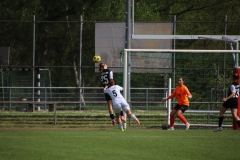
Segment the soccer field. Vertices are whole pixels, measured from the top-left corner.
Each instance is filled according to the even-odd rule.
[[[165,160],[216,160],[223,160],[240,159],[238,151],[240,140],[240,134],[235,130],[225,130],[217,133],[210,130],[176,130],[172,131],[152,129],[140,129],[128,128],[126,131],[122,132],[115,128],[111,129],[20,129],[0,129],[0,160],[41,160],[45,159],[52,160],[110,160],[114,159],[125,160],[156,160],[160,159]]]

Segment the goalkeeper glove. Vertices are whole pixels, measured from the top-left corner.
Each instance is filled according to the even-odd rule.
[[[163,98],[162,101],[163,102],[167,101],[167,98]]]

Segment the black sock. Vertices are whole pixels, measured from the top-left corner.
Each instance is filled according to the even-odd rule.
[[[240,120],[238,120],[236,121],[240,129]]]
[[[125,116],[123,114],[123,111],[121,111],[120,114],[121,116]]]
[[[114,114],[110,114],[110,117],[113,121],[114,118]]]
[[[219,117],[219,125],[218,123],[219,127],[222,127],[222,123],[224,118],[223,116],[221,117]]]

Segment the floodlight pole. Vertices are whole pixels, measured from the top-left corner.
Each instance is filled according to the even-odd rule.
[[[34,98],[35,91],[34,86],[35,88],[35,14],[33,17],[33,60],[32,58],[33,62],[33,79],[32,80],[33,84],[33,88],[32,101],[34,101],[35,97]]]

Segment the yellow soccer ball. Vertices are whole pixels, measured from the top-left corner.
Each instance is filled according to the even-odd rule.
[[[97,55],[96,54],[93,58],[93,62],[95,63],[99,63],[101,61],[101,57]]]

